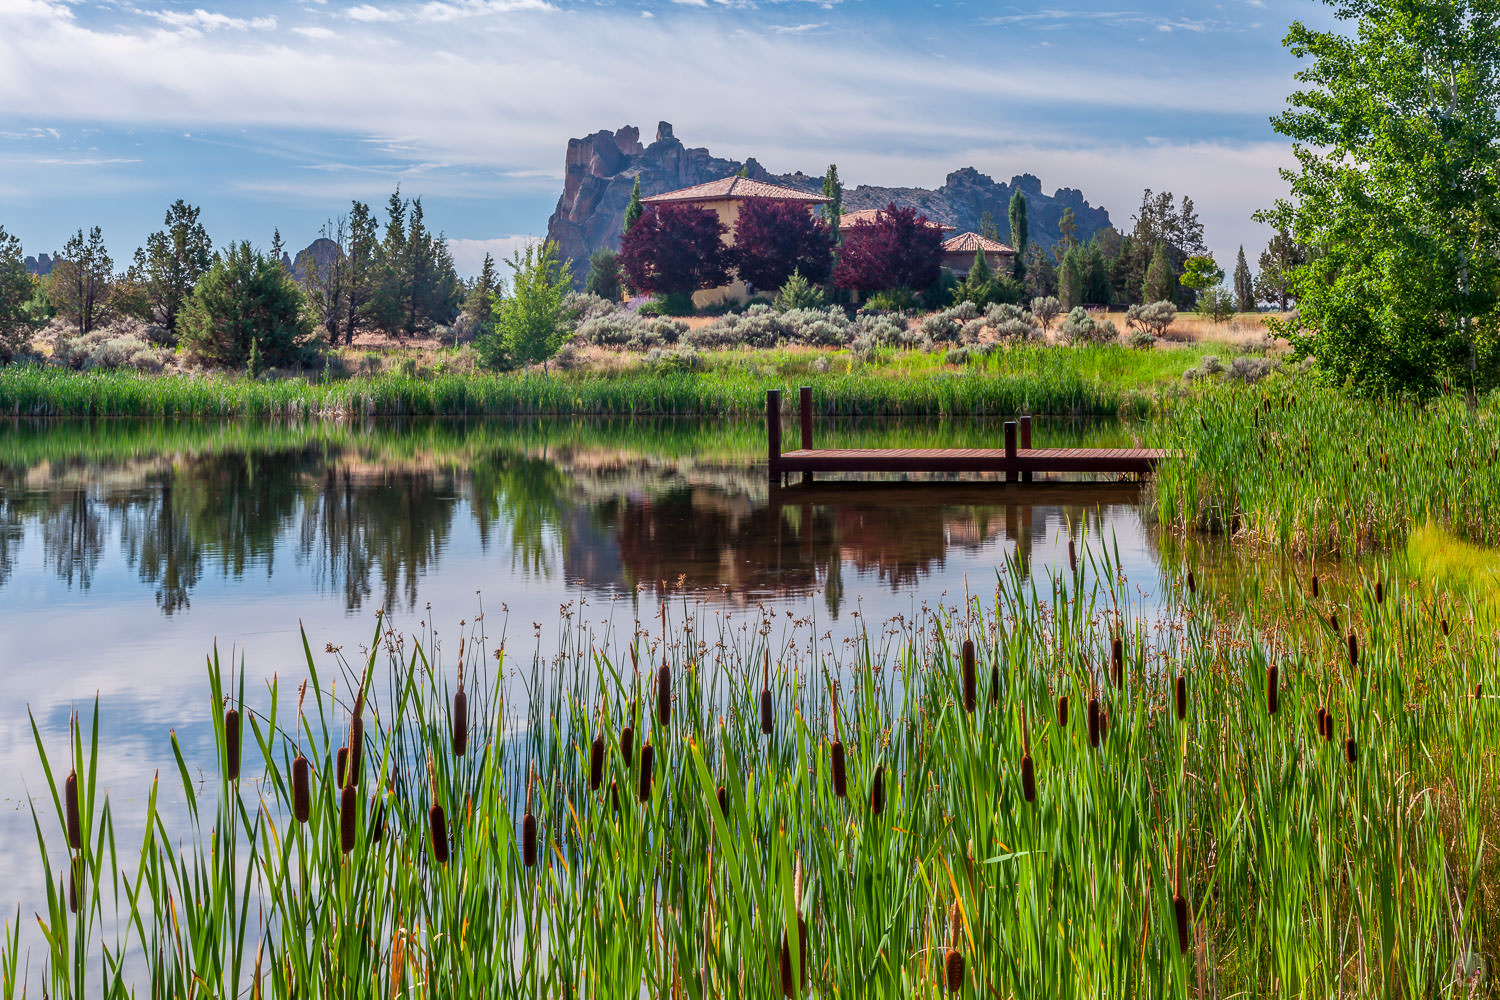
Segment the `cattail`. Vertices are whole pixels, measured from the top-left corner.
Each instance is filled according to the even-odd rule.
[[[1377,604],[1378,605],[1383,603],[1384,594],[1383,583],[1379,576],[1377,576],[1374,591]]]
[[[1110,714],[1108,708],[1102,708],[1100,715],[1100,738],[1101,744],[1107,740],[1110,727]]]
[[[1089,741],[1091,748],[1098,748],[1101,735],[1101,710],[1097,696],[1092,696],[1089,701],[1087,708],[1087,720]]]
[[[340,788],[348,784],[348,748],[342,746],[337,750],[335,768],[336,786]]]
[[[1277,666],[1273,664],[1266,668],[1266,699],[1268,714],[1276,715],[1279,705],[1279,671]]]
[[[1111,640],[1111,673],[1115,688],[1123,687],[1124,669],[1123,640],[1117,636]]]
[[[1175,681],[1175,705],[1178,722],[1184,722],[1187,711],[1187,686],[1184,672],[1179,672]]]
[[[1077,559],[1074,539],[1069,538],[1068,543],[1068,554],[1070,571],[1076,573],[1077,569]]]
[[[1314,573],[1311,578],[1311,589],[1312,595],[1315,599],[1319,597],[1319,579],[1316,573]]]
[[[769,686],[769,667],[770,663],[769,650],[765,655],[765,662],[763,670],[763,686],[760,696],[759,708],[760,714],[760,722],[762,733],[768,736],[773,732],[773,715],[772,698]]]
[[[76,914],[79,910],[79,904],[83,879],[83,856],[79,854],[73,857],[69,866],[69,882],[68,903],[70,912]]]
[[[1337,613],[1336,611],[1330,613],[1330,617],[1329,619],[1331,628],[1335,632],[1339,632],[1339,625]]]
[[[433,803],[429,810],[428,822],[433,860],[440,865],[446,865],[449,859],[449,847],[448,830],[444,810],[438,799],[438,787],[434,762],[429,754],[428,765],[429,783]]]
[[[620,746],[622,758],[627,768],[633,763],[634,733],[633,727],[627,722],[622,728],[620,734]]]
[[[534,770],[528,783],[526,797],[526,811],[523,817],[522,826],[522,850],[524,866],[529,869],[535,866],[537,858],[537,822],[532,810],[533,787],[535,783]]]
[[[660,726],[666,727],[670,724],[671,706],[671,672],[665,660],[657,672],[656,686],[657,720]]]
[[[965,962],[960,946],[959,903],[955,900],[950,910],[949,923],[949,945],[946,952],[944,965],[946,986],[950,993],[959,993],[963,989]]]
[[[467,696],[461,685],[453,697],[452,736],[452,748],[454,756],[462,757],[466,752],[468,739],[467,704]]]
[[[292,771],[292,795],[293,815],[298,823],[307,823],[310,813],[310,766],[306,757],[300,754],[293,760]]]
[[[1348,635],[1347,641],[1349,662],[1351,667],[1357,667],[1359,658],[1359,652],[1358,641],[1355,633],[1352,629]]]
[[[650,743],[645,743],[641,749],[639,783],[638,793],[641,802],[649,802],[652,788],[654,756],[654,749]]]
[[[788,940],[784,932],[779,957],[780,975],[783,997],[797,997],[799,990],[805,992],[808,972],[807,953],[807,930],[805,920],[800,913],[802,890],[802,871],[800,857],[794,869],[793,890],[793,899],[794,907],[797,911],[798,948],[797,975],[793,975],[792,958]]]
[[[1172,901],[1180,953],[1187,954],[1191,941],[1191,918],[1189,906],[1183,892],[1182,857],[1181,835],[1177,837],[1176,858],[1175,887]]]
[[[1332,742],[1335,734],[1335,719],[1331,712],[1325,710],[1323,718],[1324,731],[1323,734],[1326,742]]]
[[[378,843],[383,839],[386,819],[384,801],[377,797],[372,803],[369,838],[372,843]]]
[[[240,714],[237,709],[231,708],[225,712],[224,725],[226,749],[225,760],[225,776],[227,781],[233,782],[238,780],[240,773],[241,741],[240,722]]]
[[[1059,729],[1065,729],[1068,722],[1069,700],[1067,694],[1060,695],[1057,701],[1056,712],[1057,722]]]
[[[722,815],[727,819],[729,810],[728,807],[728,797],[727,788],[720,784],[717,788],[716,797]]]
[[[1000,679],[999,658],[997,654],[996,660],[992,665],[990,680],[989,697],[991,705],[998,704],[1000,696]]]
[[[589,791],[598,791],[602,781],[605,747],[603,736],[601,732],[594,739],[591,745],[589,767]]]
[[[872,814],[878,817],[882,814],[885,802],[885,794],[883,778],[883,765],[877,765],[873,776],[870,795],[870,807]]]
[[[836,685],[832,695],[833,702],[832,709],[833,713],[834,739],[830,747],[830,761],[832,784],[835,796],[842,799],[846,796],[847,784],[845,750],[840,738],[838,706],[838,693]]]
[[[353,785],[346,785],[340,792],[340,843],[342,852],[346,854],[353,850],[355,841],[358,801],[356,790]]]
[[[1196,584],[1194,574],[1192,570],[1189,570],[1187,574],[1186,581],[1190,595],[1194,595],[1196,592]]]
[[[617,782],[612,778],[610,789],[610,798],[612,808],[617,814],[619,807]]]
[[[1326,707],[1320,704],[1317,709],[1316,716],[1316,726],[1319,737],[1326,739],[1327,727],[1327,712]]]
[[[1034,803],[1036,796],[1036,785],[1033,760],[1029,749],[1029,726],[1023,710],[1021,718],[1022,724],[1022,745],[1023,753],[1020,765],[1022,790],[1024,800],[1029,803]]]
[[[77,851],[82,849],[82,827],[76,771],[70,771],[65,781],[65,821],[67,840],[71,849]]]
[[[976,658],[974,642],[970,639],[965,639],[962,648],[962,693],[964,709],[967,713],[971,714],[975,711],[977,703]]]
[[[1482,697],[1482,685],[1476,682],[1474,686],[1474,699],[1479,701]]]
[[[1344,747],[1346,760],[1351,766],[1357,764],[1357,747],[1355,737],[1351,734],[1346,738]]]
[[[1446,638],[1449,634],[1449,625],[1448,621],[1445,617],[1440,620],[1440,625],[1442,632]]]

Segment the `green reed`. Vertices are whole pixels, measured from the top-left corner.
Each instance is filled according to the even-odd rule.
[[[173,738],[186,812],[181,822],[152,806],[139,852],[117,852],[108,801],[98,790],[98,730],[73,729],[69,764],[80,776],[86,893],[76,916],[62,887],[50,885],[36,972],[49,996],[687,996],[945,996],[952,951],[963,960],[958,996],[1463,996],[1494,929],[1495,903],[1486,877],[1497,754],[1496,682],[1488,643],[1475,624],[1414,581],[1382,576],[1275,594],[1276,614],[1253,611],[1184,578],[1149,612],[1111,554],[1086,549],[1078,565],[1035,584],[1009,564],[991,594],[919,608],[836,641],[815,622],[761,610],[739,618],[675,598],[654,619],[618,628],[587,603],[566,605],[555,636],[515,637],[496,649],[481,613],[455,636],[404,635],[380,621],[366,656],[326,673],[305,643],[306,690],[294,700],[279,679],[252,697],[239,670],[210,659],[208,698],[219,762],[190,761]],[[65,870],[63,779],[37,736],[54,808],[36,813],[39,856],[49,872]],[[229,708],[244,717],[241,775],[226,775]],[[292,814],[297,757],[313,774],[307,823]],[[364,736],[357,770],[335,773],[357,709]],[[835,708],[848,773],[841,797],[830,772]],[[455,755],[452,712],[462,670],[467,744]],[[975,642],[973,712],[965,709],[961,647]],[[536,818],[537,863],[526,865],[523,812]],[[598,790],[589,789],[591,744],[606,746]],[[1277,710],[1268,710],[1267,671],[1277,668]],[[200,765],[220,773],[200,791],[191,776]],[[1334,717],[1329,740],[1314,725],[1319,707]],[[19,939],[8,936],[4,969],[16,969]],[[434,808],[444,813],[443,852],[433,840]],[[6,997],[24,985],[7,970]],[[657,697],[665,665],[668,712]]]
[[[1500,543],[1500,397],[1490,396],[1472,408],[1459,397],[1444,397],[1430,403],[1359,399],[1297,381],[1261,388],[1216,390],[1170,406],[1157,422],[1155,442],[1177,451],[1177,458],[1160,466],[1148,495],[1163,528],[1208,530],[1298,556],[1350,556],[1399,548],[1410,530],[1431,521],[1466,540],[1493,547]]]

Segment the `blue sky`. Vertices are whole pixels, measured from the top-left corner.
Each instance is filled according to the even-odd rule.
[[[1052,0],[1044,5],[951,0],[939,3],[839,0],[0,0],[0,225],[20,237],[28,254],[56,250],[77,227],[100,224],[117,263],[123,263],[178,196],[199,205],[215,242],[245,238],[265,247],[278,225],[293,250],[312,240],[322,222],[357,198],[379,205],[394,187],[423,198],[428,221],[451,238],[461,270],[470,271],[487,248],[504,252],[528,235],[541,234],[560,189],[566,140],[599,129],[637,123],[648,142],[658,120],[672,121],[679,139],[729,157],[755,156],[771,171],[818,170],[835,161],[845,182],[937,186],[951,169],[970,164],[1000,179],[1035,172],[1046,188],[1077,187],[1126,229],[1144,186],[1193,196],[1222,266],[1242,241],[1253,260],[1267,235],[1247,217],[1283,191],[1277,171],[1291,156],[1267,122],[1284,104],[1297,65],[1279,44],[1291,19],[1326,22],[1325,8],[1311,0],[1225,0],[1203,3]]]

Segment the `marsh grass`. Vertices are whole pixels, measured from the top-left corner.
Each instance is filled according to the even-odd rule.
[[[120,850],[108,800],[99,790],[98,706],[62,752],[35,737],[52,799],[36,811],[37,859],[52,874],[68,867],[63,773],[78,773],[84,905],[70,914],[63,883],[51,876],[32,977],[52,996],[775,996],[935,997],[956,985],[958,996],[1429,996],[1463,994],[1495,924],[1487,871],[1497,735],[1492,702],[1467,695],[1494,670],[1473,621],[1383,565],[1384,600],[1375,600],[1372,579],[1328,582],[1316,600],[1294,585],[1280,592],[1275,615],[1237,610],[1207,576],[1192,592],[1174,583],[1159,614],[1148,614],[1113,556],[1085,548],[1076,567],[1035,585],[1011,564],[991,595],[865,627],[837,643],[809,620],[727,619],[686,600],[664,603],[662,618],[619,633],[586,606],[567,606],[556,637],[522,658],[519,638],[493,651],[483,614],[463,627],[468,752],[452,753],[457,664],[431,629],[408,637],[382,621],[365,657],[327,676],[306,644],[307,708],[283,716],[278,680],[258,695],[245,691],[242,669],[209,660],[207,711],[213,719],[218,762],[190,761],[172,739],[186,810],[180,822],[151,805],[139,849]],[[365,761],[350,851],[342,850],[335,758],[359,696],[363,693]],[[1040,726],[1060,697],[1100,703],[1097,749],[1076,712],[1064,727]],[[1325,705],[1358,740],[1357,756],[1313,731],[1314,708]],[[18,930],[6,928],[0,996],[23,990]],[[241,778],[225,778],[227,705],[243,713]],[[307,824],[293,820],[295,759],[310,760],[314,786]],[[1323,616],[1334,605],[1363,642],[1357,667]],[[654,664],[670,668],[671,712],[649,711]],[[964,640],[989,684],[965,711]],[[848,796],[835,794],[829,737],[845,747]],[[1278,666],[1280,713],[1266,712],[1266,675]],[[761,732],[760,692],[776,699],[771,734]],[[1111,684],[1111,639],[1121,638],[1121,684]],[[633,760],[619,746],[625,726],[639,727]],[[603,775],[590,779],[594,741],[603,740]],[[202,765],[221,775],[202,789],[188,775]]]

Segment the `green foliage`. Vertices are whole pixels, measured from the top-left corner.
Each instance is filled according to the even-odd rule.
[[[32,302],[38,291],[26,269],[20,240],[0,226],[0,363],[7,364],[30,353],[30,344],[33,333],[39,325]]]
[[[966,277],[953,288],[952,297],[953,302],[970,302],[982,310],[991,304],[1019,302],[1019,289],[1013,279],[998,275],[992,269],[984,252],[981,248],[977,251]]]
[[[822,183],[822,194],[831,200],[820,209],[824,219],[829,223],[833,240],[836,245],[840,239],[839,225],[843,214],[842,202],[843,198],[843,186],[839,177],[836,164],[830,164]]]
[[[1286,230],[1282,229],[1275,234],[1260,255],[1258,262],[1259,272],[1255,278],[1254,289],[1256,298],[1273,304],[1282,311],[1287,311],[1295,302],[1291,285],[1291,277],[1294,270],[1307,264],[1309,259],[1305,249],[1298,244]]]
[[[1186,259],[1180,279],[1180,284],[1199,294],[1221,283],[1225,276],[1223,269],[1219,267],[1211,255],[1204,254],[1191,256]]]
[[[1176,302],[1178,284],[1177,275],[1172,266],[1169,249],[1165,242],[1157,242],[1149,267],[1146,272],[1143,290],[1145,301],[1150,302],[1164,300]]]
[[[825,305],[825,299],[822,289],[808,281],[799,271],[795,271],[778,291],[774,301],[774,308],[780,312],[799,309],[822,309]]]
[[[1500,384],[1500,160],[1500,4],[1493,0],[1453,0],[1423,4],[1377,4],[1362,0],[1324,0],[1335,19],[1353,23],[1353,30],[1321,30],[1298,22],[1291,25],[1284,45],[1307,64],[1296,75],[1303,88],[1289,96],[1289,110],[1272,120],[1277,131],[1293,141],[1298,168],[1284,172],[1291,194],[1258,218],[1286,232],[1311,254],[1306,262],[1290,268],[1288,282],[1299,316],[1271,324],[1302,355],[1311,356],[1322,381],[1372,393],[1412,391],[1429,395],[1454,384],[1476,393]]]
[[[589,258],[589,269],[584,286],[585,291],[612,302],[620,301],[621,295],[621,274],[617,253],[607,248],[602,248],[595,251]]]
[[[354,200],[348,219],[349,235],[346,250],[347,264],[344,303],[346,313],[343,326],[346,345],[352,344],[354,332],[358,326],[371,323],[380,276],[378,225],[373,213],[367,204]]]
[[[492,254],[487,252],[483,259],[480,273],[476,276],[467,292],[463,310],[474,318],[477,330],[487,330],[492,326],[494,305],[496,297],[503,294],[503,283],[499,276]]]
[[[435,237],[426,229],[421,199],[402,200],[398,189],[388,200],[386,232],[374,256],[374,287],[368,315],[373,325],[392,337],[413,336],[430,330],[432,326],[450,322],[457,311],[460,297],[459,281],[446,242],[440,235]]]
[[[1051,325],[1062,312],[1062,304],[1057,298],[1050,296],[1040,296],[1030,300],[1030,312],[1045,333],[1049,330]]]
[[[1008,219],[1010,231],[1010,244],[1017,252],[1018,264],[1026,259],[1027,251],[1030,245],[1029,238],[1026,199],[1019,189],[1012,193],[1008,208]],[[1018,273],[1017,278],[1024,277],[1024,273]]]
[[[1198,302],[1198,312],[1215,323],[1225,323],[1234,316],[1236,302],[1233,293],[1222,285],[1215,285],[1201,292]]]
[[[1064,309],[1071,310],[1084,304],[1084,254],[1076,244],[1069,248],[1062,258],[1058,273],[1058,296]]]
[[[566,314],[565,299],[572,287],[571,264],[558,261],[555,244],[549,242],[541,244],[532,243],[515,252],[507,264],[511,269],[510,294],[496,303],[492,330],[476,339],[475,346],[483,366],[500,371],[518,365],[545,364],[556,353],[571,333]]]
[[[252,249],[246,241],[232,244],[219,254],[199,281],[181,314],[180,341],[190,359],[209,366],[248,370],[252,376],[270,367],[286,367],[301,364],[311,336],[310,324],[303,312],[303,292],[280,263]]]
[[[634,180],[631,196],[624,213],[623,232],[628,233],[640,219],[644,212],[639,174]]]
[[[865,308],[872,311],[895,312],[910,312],[916,310],[920,304],[918,295],[911,289],[902,287],[880,291],[870,296],[865,303]]]
[[[170,340],[175,341],[179,313],[200,277],[207,271],[213,260],[212,243],[205,228],[199,220],[200,209],[178,198],[166,211],[163,228],[147,237],[145,248],[136,250],[135,265],[150,305],[151,318],[166,330]]]
[[[1177,310],[1174,304],[1167,300],[1161,300],[1146,304],[1133,304],[1126,310],[1126,322],[1129,329],[1147,334],[1153,339],[1163,337],[1175,320]]]
[[[107,317],[106,303],[113,271],[113,262],[105,246],[100,228],[95,225],[86,235],[80,228],[54,257],[53,269],[47,280],[48,297],[60,314],[85,334]]]
[[[1254,285],[1246,257],[1243,245],[1238,248],[1237,258],[1233,276],[1235,303],[1237,311],[1243,313],[1254,312],[1256,308],[1256,298],[1254,290]]]

